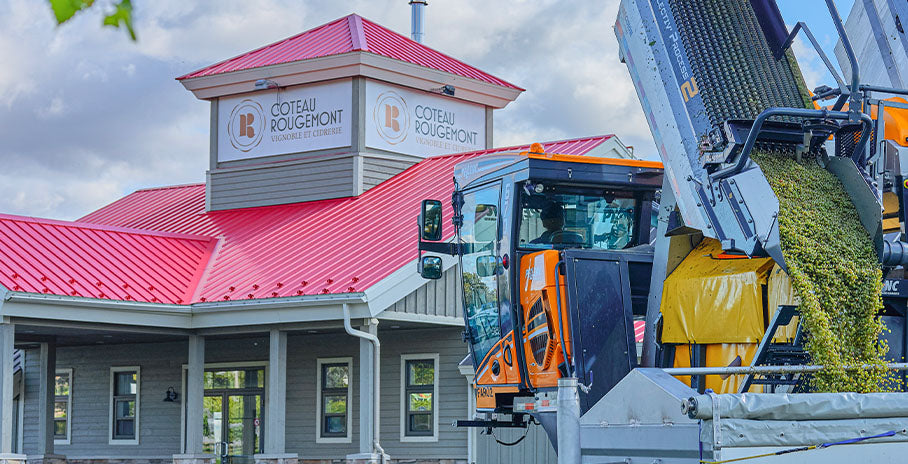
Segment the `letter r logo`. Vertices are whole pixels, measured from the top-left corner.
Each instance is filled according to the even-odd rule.
[[[385,104],[385,127],[390,128],[395,132],[400,132],[400,124],[398,120],[400,113],[400,109],[396,106]]]
[[[240,136],[245,136],[252,139],[255,135],[255,130],[253,126],[253,122],[255,118],[254,113],[246,113],[240,115]]]

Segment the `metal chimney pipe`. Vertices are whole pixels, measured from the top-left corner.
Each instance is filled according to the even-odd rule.
[[[422,43],[424,32],[424,8],[427,4],[427,0],[410,0],[409,3],[411,6],[411,39],[418,43]]]

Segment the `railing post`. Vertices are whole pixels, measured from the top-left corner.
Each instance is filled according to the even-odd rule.
[[[580,416],[580,409],[577,378],[560,378],[558,382],[557,415],[557,424],[558,464],[581,464]]]

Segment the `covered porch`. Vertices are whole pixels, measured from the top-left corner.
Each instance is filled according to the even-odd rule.
[[[455,314],[441,315],[408,311],[406,298],[373,316],[362,295],[328,296],[301,301],[243,302],[187,306],[99,301],[8,293],[0,308],[0,438],[0,464],[82,462],[222,463],[227,464],[321,462],[340,459],[350,462],[376,462],[375,431],[378,424],[383,450],[396,458],[449,458],[466,453],[466,433],[448,429],[449,417],[463,418],[467,411],[467,388],[455,365],[467,350],[460,338],[463,323]],[[433,423],[411,435],[406,427],[413,416],[403,398],[409,391],[406,371],[411,365],[431,369],[430,389],[416,387],[418,397],[428,398]],[[381,344],[381,369],[375,370],[373,343],[344,329],[344,306],[348,309],[350,330],[377,337]],[[376,421],[375,404],[382,400],[380,419]],[[18,368],[12,353],[20,353]],[[439,395],[449,388],[455,395]]]

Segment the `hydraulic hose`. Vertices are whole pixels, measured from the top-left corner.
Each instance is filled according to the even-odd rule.
[[[567,377],[574,377],[572,363],[568,358],[566,351],[567,349],[564,336],[564,331],[565,327],[563,321],[562,313],[561,296],[559,270],[563,262],[564,261],[559,261],[555,267],[555,277],[556,309],[558,314],[559,332],[561,347],[566,369]]]

